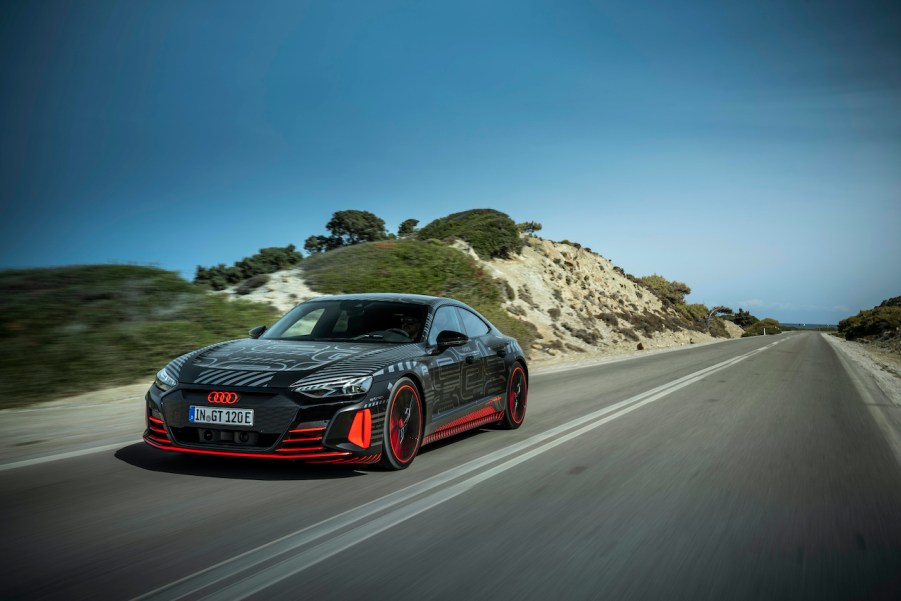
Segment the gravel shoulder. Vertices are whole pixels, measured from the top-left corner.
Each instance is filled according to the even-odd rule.
[[[821,335],[838,351],[871,374],[879,388],[896,407],[901,407],[901,355],[896,354],[872,348],[865,344],[852,341],[847,341],[830,334]]]

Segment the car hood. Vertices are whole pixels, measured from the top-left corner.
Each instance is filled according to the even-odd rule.
[[[399,360],[411,358],[421,352],[417,345],[410,344],[292,341],[241,339],[222,343],[190,353],[173,361],[166,369],[184,384],[266,387],[283,387],[299,381],[313,374],[333,372],[338,376],[345,374],[370,374]]]

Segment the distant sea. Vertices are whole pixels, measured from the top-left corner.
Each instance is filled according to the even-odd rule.
[[[784,323],[780,322],[780,325],[784,326],[788,326],[800,329],[823,330],[836,330],[838,326],[835,324],[814,324],[808,323],[804,324],[800,323]]]

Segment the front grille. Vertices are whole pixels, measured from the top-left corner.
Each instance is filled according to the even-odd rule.
[[[246,398],[242,397],[240,404],[234,407],[254,409],[254,423],[253,427],[230,426],[229,429],[239,429],[251,430],[265,434],[273,434],[277,436],[285,432],[297,418],[299,408],[295,404],[285,401],[280,404],[275,404],[268,398]],[[214,406],[207,402],[205,395],[201,398],[196,399],[186,394],[184,400],[174,399],[167,399],[164,403],[165,420],[173,429],[197,429],[189,420],[190,405],[207,406]],[[274,439],[267,447],[274,443]]]
[[[266,450],[273,446],[279,438],[278,434],[271,434],[234,430],[222,430],[212,426],[208,428],[193,427],[171,428],[176,442],[181,444],[202,445],[208,444],[220,447],[244,449]],[[254,437],[248,442],[241,442],[239,437],[242,433]],[[213,436],[211,440],[204,440],[203,433]]]

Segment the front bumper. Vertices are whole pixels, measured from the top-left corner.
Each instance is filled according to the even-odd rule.
[[[286,394],[236,390],[241,396],[241,407],[255,409],[254,426],[197,425],[188,421],[189,406],[194,405],[216,407],[205,400],[210,389],[177,387],[164,393],[153,385],[146,395],[146,426],[144,442],[161,450],[207,455],[300,460],[311,463],[346,463],[365,464],[379,461],[384,413],[365,400],[323,404],[302,404]],[[366,420],[366,439],[359,437],[363,416]]]

